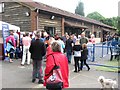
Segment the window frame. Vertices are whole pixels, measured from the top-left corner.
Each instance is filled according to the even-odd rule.
[[[0,5],[0,13],[4,13],[4,8],[5,6],[3,2],[1,2]]]

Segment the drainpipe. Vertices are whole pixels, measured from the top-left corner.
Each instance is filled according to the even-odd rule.
[[[61,26],[62,24],[61,32],[62,32],[61,34],[63,37],[64,33],[64,29],[65,25],[64,24],[65,20],[64,17],[62,17]]]

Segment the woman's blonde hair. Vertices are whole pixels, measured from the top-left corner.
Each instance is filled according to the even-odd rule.
[[[83,50],[85,48],[87,48],[87,44],[85,43],[83,43],[82,46]]]
[[[53,42],[51,46],[53,52],[61,52],[61,47],[59,43],[57,42]]]
[[[80,40],[78,39],[76,39],[75,45],[79,45],[80,44]]]

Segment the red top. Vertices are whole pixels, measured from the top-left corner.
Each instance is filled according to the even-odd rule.
[[[95,38],[92,38],[88,41],[91,42],[93,44],[95,44]]]
[[[46,50],[46,54],[48,55],[52,53],[53,52],[51,48],[51,45],[49,45]]]
[[[11,40],[15,48],[16,46],[16,44],[14,36],[11,35],[7,37],[6,40],[6,45],[10,39]]]
[[[68,61],[66,56],[60,52],[52,52],[48,54],[47,57],[46,63],[45,74],[49,74],[50,70],[51,71],[55,64],[56,63],[56,64],[60,66],[61,71],[63,79],[63,88],[67,88],[69,85],[68,78],[69,74]],[[46,80],[50,75],[46,76],[44,76],[44,81],[45,79],[44,86],[46,86]],[[55,59],[55,63],[54,62],[53,55]]]

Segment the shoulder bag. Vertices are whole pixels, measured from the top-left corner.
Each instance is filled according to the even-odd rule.
[[[49,74],[46,75],[47,76],[50,75],[49,78],[46,80],[46,89],[62,89],[63,88],[63,78],[62,78],[61,70],[60,70],[60,66],[59,66],[56,64],[54,56],[52,55],[54,60],[55,65],[53,68],[50,72]],[[50,75],[51,74],[51,75]]]

